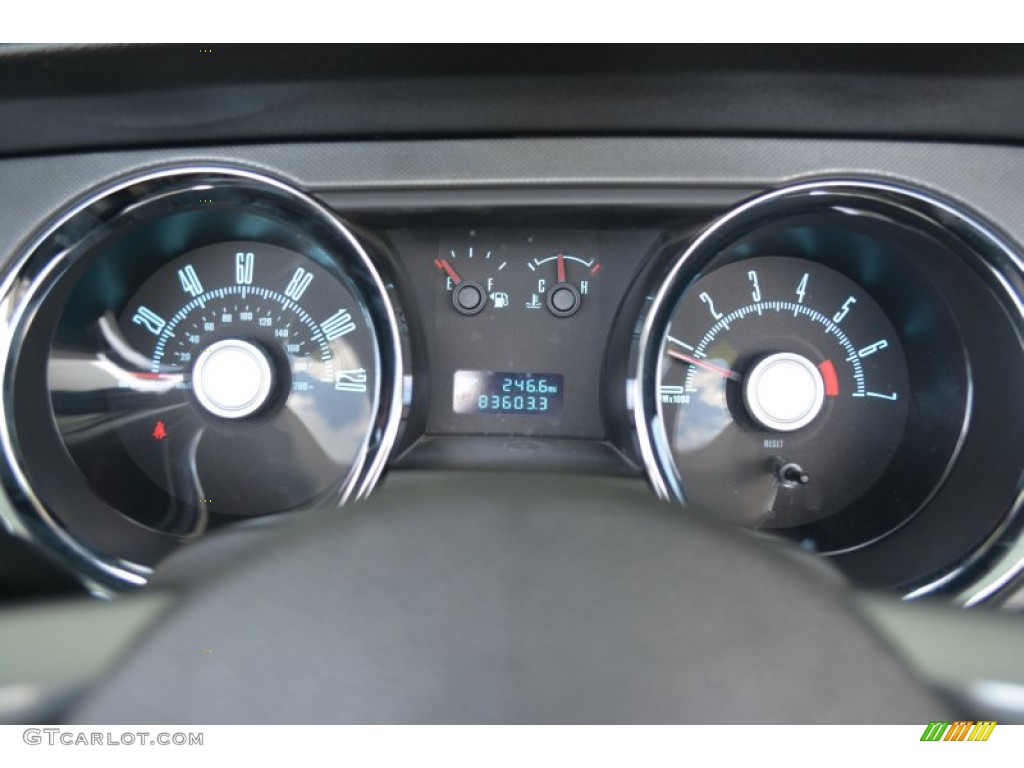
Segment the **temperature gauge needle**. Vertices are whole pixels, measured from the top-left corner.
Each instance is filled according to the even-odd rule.
[[[453,284],[457,285],[462,282],[461,279],[453,268],[446,259],[435,259],[435,265],[440,269],[447,273],[447,274],[451,279]]]
[[[566,275],[564,255],[560,253],[557,256],[557,279],[558,283],[566,283]]]
[[[670,349],[666,351],[668,355],[678,360],[713,372],[730,380],[738,382],[743,378],[734,371],[694,357]]]

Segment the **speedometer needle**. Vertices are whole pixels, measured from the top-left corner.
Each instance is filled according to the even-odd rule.
[[[694,357],[670,349],[666,351],[669,356],[686,363],[700,367],[713,372],[730,380],[740,382],[742,377],[734,371]]]
[[[457,274],[453,267],[450,265],[446,259],[435,259],[435,265],[440,269],[447,273],[454,285],[458,285],[461,281],[461,279]]]

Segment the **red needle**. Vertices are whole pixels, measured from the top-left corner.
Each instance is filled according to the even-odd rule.
[[[447,260],[441,259],[435,259],[435,265],[440,269],[446,272],[453,282],[453,284],[458,285],[461,281],[461,280],[455,271],[448,262]]]
[[[558,282],[562,283],[566,282],[564,256],[560,252],[557,257],[557,266]]]
[[[718,374],[733,381],[741,381],[741,375],[727,368],[721,367],[709,362],[672,350],[667,350],[668,355],[683,362],[703,368]]]

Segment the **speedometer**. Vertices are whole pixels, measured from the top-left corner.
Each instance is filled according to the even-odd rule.
[[[20,500],[12,523],[74,562],[83,576],[101,586],[143,581],[154,564],[185,542],[237,519],[341,502],[367,494],[380,474],[400,427],[403,373],[400,334],[392,300],[374,261],[343,223],[311,197],[273,179],[238,168],[173,168],[114,184],[70,211],[28,249],[9,284],[10,333],[4,352],[6,381],[1,435],[13,468],[6,485]]]
[[[291,509],[324,493],[354,462],[364,442],[350,436],[366,434],[371,421],[378,366],[373,336],[356,297],[342,282],[303,254],[262,242],[236,241],[204,246],[167,263],[141,286],[122,311],[118,327],[130,349],[145,357],[145,365],[130,365],[131,377],[110,394],[111,411],[121,416],[110,423],[145,476],[178,501],[182,516],[173,527],[180,530],[196,524],[207,510],[229,515],[250,515]],[[62,434],[73,455],[88,454],[107,439],[100,427],[83,429],[71,422]],[[144,382],[144,399],[133,398],[132,380]],[[82,457],[78,463],[90,471],[95,464]]]

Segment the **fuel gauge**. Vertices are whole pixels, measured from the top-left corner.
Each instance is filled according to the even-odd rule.
[[[434,260],[434,265],[445,277],[445,289],[450,293],[452,305],[457,312],[469,316],[475,315],[483,311],[487,306],[489,300],[494,308],[501,309],[509,305],[509,293],[499,289],[500,272],[507,267],[507,260],[492,259],[492,251],[475,250],[472,246],[461,252],[451,248],[447,255],[442,255]]]

